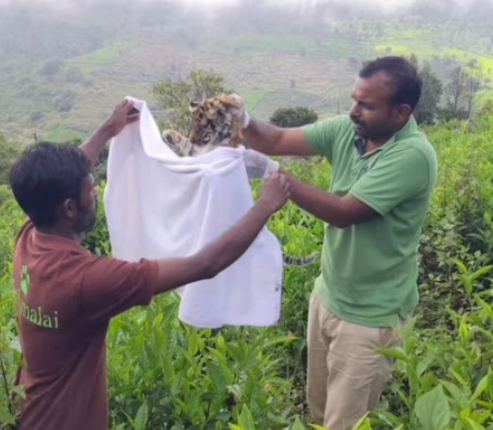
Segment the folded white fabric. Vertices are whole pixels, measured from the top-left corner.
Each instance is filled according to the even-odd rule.
[[[243,160],[244,148],[220,148],[197,158],[180,158],[162,142],[159,130],[145,101],[128,97],[141,112],[139,121],[127,126],[110,144],[104,202],[113,257],[128,261],[137,261],[141,258],[171,258],[191,255],[232,227],[249,209],[254,203]],[[176,290],[181,296],[179,317],[184,323],[203,328],[218,328],[224,325],[268,326],[277,323],[280,315],[283,267],[281,246],[276,238],[265,226],[255,241],[242,257],[214,278],[193,283]]]

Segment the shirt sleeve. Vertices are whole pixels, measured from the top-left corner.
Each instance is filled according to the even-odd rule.
[[[307,143],[317,155],[325,157],[330,162],[332,162],[334,155],[334,146],[341,137],[341,132],[346,129],[350,122],[347,116],[337,116],[327,119],[321,120],[311,124],[306,125],[302,127],[303,134]]]
[[[107,322],[113,317],[137,305],[148,305],[152,298],[159,271],[158,262],[144,259],[136,263],[125,262],[114,258],[91,256],[84,270],[79,293],[79,300],[82,317],[85,322],[94,323]]]
[[[382,216],[404,201],[420,196],[428,190],[431,181],[429,163],[425,155],[421,151],[411,148],[386,153],[372,168],[354,184],[349,193],[378,212]]]

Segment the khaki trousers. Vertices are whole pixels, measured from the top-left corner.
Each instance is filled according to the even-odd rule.
[[[393,360],[375,352],[375,348],[392,348],[400,344],[400,337],[391,327],[377,328],[369,328],[341,321],[330,313],[320,304],[317,294],[313,292],[310,299],[308,325],[308,381],[307,386],[308,404],[315,423],[331,430],[348,430],[369,411],[376,406],[392,370]]]

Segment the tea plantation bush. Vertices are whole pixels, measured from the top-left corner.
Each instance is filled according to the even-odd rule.
[[[439,157],[439,179],[420,245],[420,304],[414,319],[404,332],[402,348],[383,352],[397,359],[395,370],[378,409],[362,419],[356,427],[360,429],[461,430],[493,429],[493,316],[491,276],[493,261],[493,143],[493,110],[490,106],[472,125],[457,122],[426,129]],[[305,401],[305,336],[308,299],[319,267],[315,264],[304,268],[286,267],[281,321],[276,327],[264,328],[228,327],[216,333],[187,326],[177,319],[178,301],[174,294],[159,296],[148,308],[136,308],[112,321],[108,335],[108,376],[112,430],[135,429],[201,430],[313,429]],[[11,199],[2,204],[0,223],[0,295],[0,428],[5,428],[14,410],[8,400],[19,355],[10,278],[10,263],[14,237],[23,217]],[[324,225],[290,203],[270,220],[269,227],[279,238],[285,251],[295,255],[302,255],[321,248]],[[289,169],[302,179],[324,189],[329,186],[330,170],[325,160],[315,159],[309,161],[291,161]],[[85,240],[86,246],[97,253],[111,253],[101,204],[98,226]],[[254,194],[258,184],[253,184]]]

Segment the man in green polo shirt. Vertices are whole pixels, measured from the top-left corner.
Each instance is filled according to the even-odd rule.
[[[377,352],[375,348],[396,346],[400,341],[395,329],[411,315],[418,302],[417,280],[418,274],[417,248],[422,227],[437,174],[436,152],[423,133],[418,130],[413,112],[420,98],[422,83],[413,65],[403,58],[390,56],[368,62],[359,73],[352,95],[354,103],[348,115],[338,116],[299,128],[280,128],[251,118],[244,109],[232,111],[243,122],[245,139],[256,152],[248,153],[247,167],[256,166],[261,175],[278,169],[279,164],[264,155],[321,155],[329,161],[332,167],[330,192],[317,189],[289,175],[292,202],[326,223],[321,268],[309,305],[308,338],[308,403],[315,422],[331,430],[346,430],[376,405],[392,369],[392,362]]]

